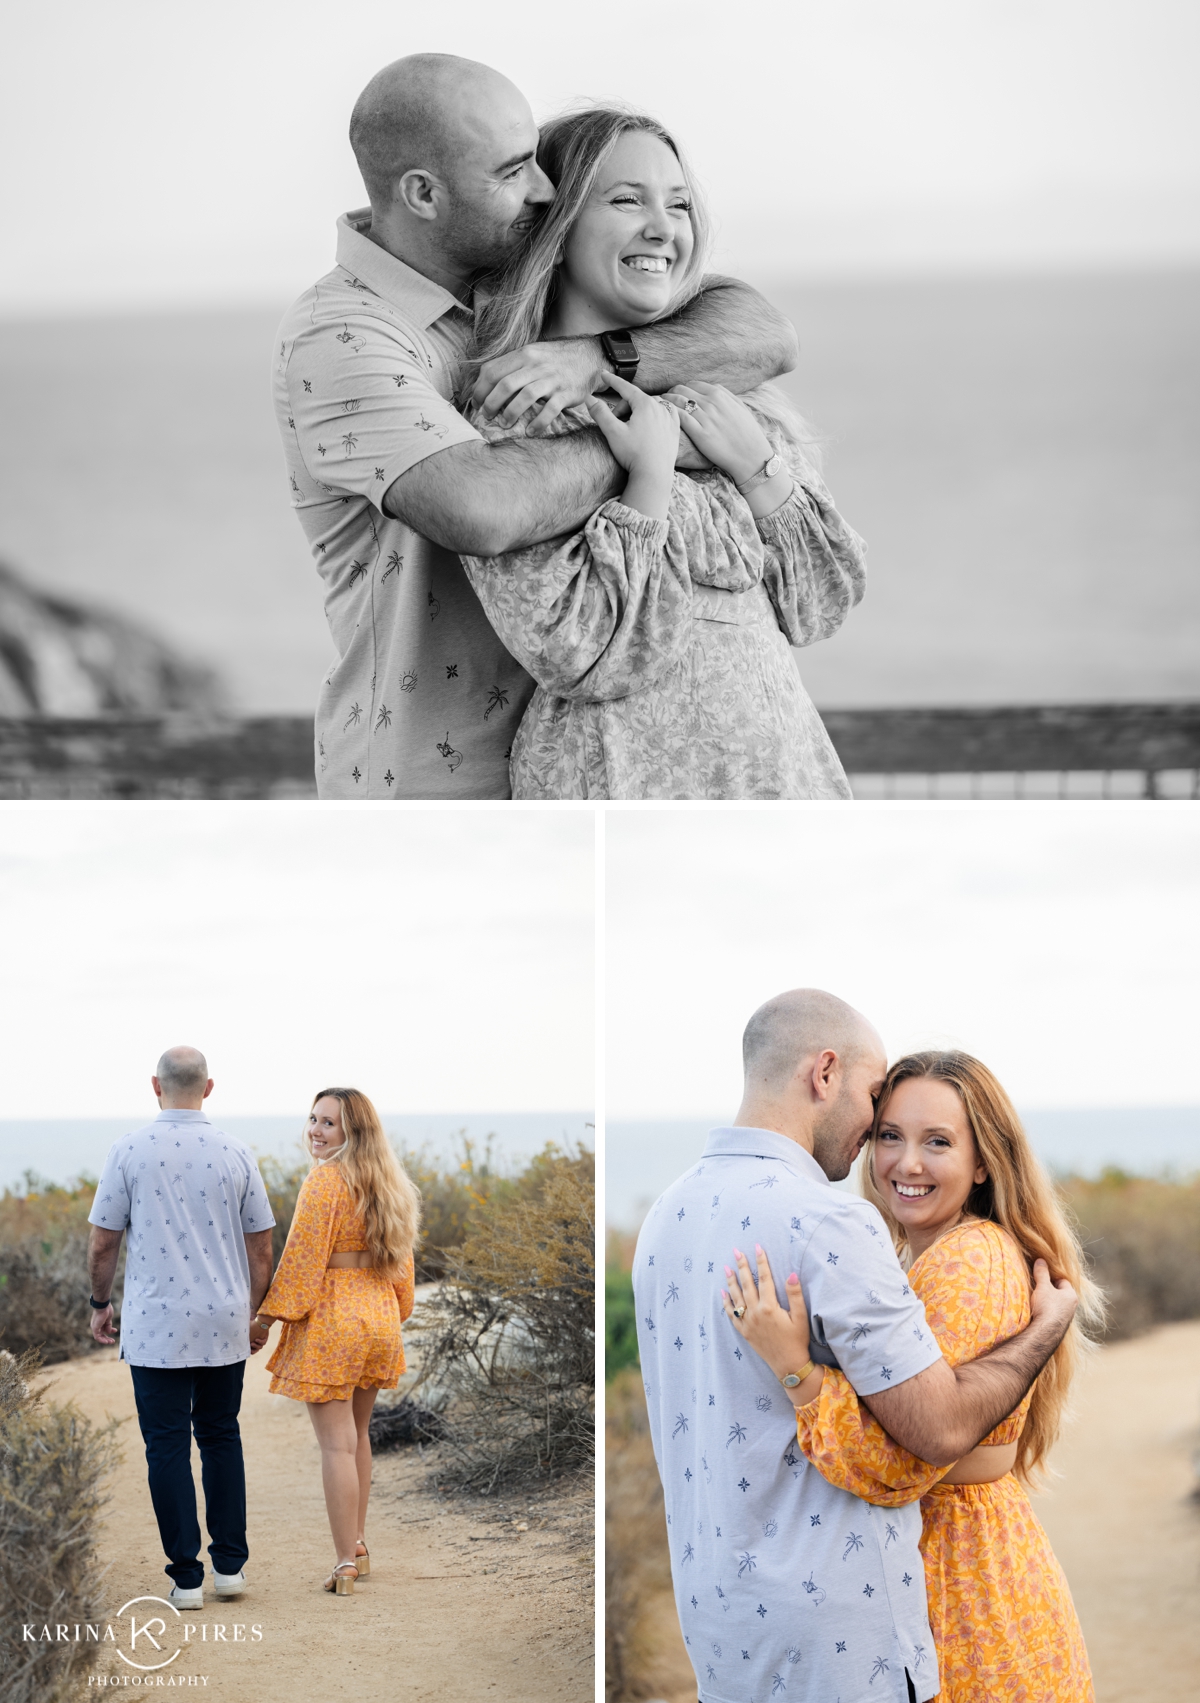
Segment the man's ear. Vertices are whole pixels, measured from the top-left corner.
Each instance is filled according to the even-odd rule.
[[[831,1050],[826,1049],[819,1054],[814,1061],[811,1072],[811,1086],[815,1098],[822,1101],[829,1099],[835,1090],[836,1080],[840,1072],[840,1065],[837,1054]]]
[[[156,1075],[152,1075],[151,1080],[152,1090],[156,1098],[160,1098],[162,1094],[162,1090],[160,1081]]]
[[[203,1091],[202,1098],[207,1098],[213,1090],[214,1084],[214,1080],[209,1078]]]
[[[445,198],[445,186],[435,174],[424,168],[414,168],[404,174],[397,183],[394,195],[394,201],[416,217],[430,221],[436,220]]]

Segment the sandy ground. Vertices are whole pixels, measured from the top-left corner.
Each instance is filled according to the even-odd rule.
[[[304,1703],[337,1690],[358,1703],[485,1698],[490,1703],[561,1703],[593,1696],[593,1575],[590,1496],[583,1493],[509,1504],[438,1498],[421,1488],[431,1466],[411,1449],[377,1456],[368,1538],[373,1571],[350,1598],[335,1598],[319,1588],[333,1558],[320,1481],[319,1455],[305,1408],[283,1397],[269,1395],[264,1353],[248,1362],[241,1419],[248,1485],[248,1592],[236,1602],[210,1602],[178,1623],[194,1626],[189,1645],[162,1676],[197,1677],[204,1692],[238,1703]],[[113,1348],[49,1370],[50,1394],[55,1401],[75,1400],[92,1418],[121,1417],[122,1464],[115,1475],[100,1541],[108,1615],[141,1594],[166,1596],[170,1588],[149,1496],[129,1372]],[[79,1696],[97,1691],[81,1671]],[[214,1641],[218,1624],[226,1629],[224,1642]],[[133,1678],[117,1659],[108,1665]]]
[[[1200,1439],[1200,1321],[1164,1326],[1142,1337],[1101,1349],[1085,1368],[1076,1387],[1075,1418],[1054,1454],[1057,1478],[1050,1490],[1035,1497],[1035,1506],[1067,1575],[1089,1649],[1098,1703],[1194,1703],[1200,1693],[1200,1502],[1193,1496]],[[654,1652],[655,1694],[667,1703],[695,1703],[695,1686],[669,1594],[661,1598]]]

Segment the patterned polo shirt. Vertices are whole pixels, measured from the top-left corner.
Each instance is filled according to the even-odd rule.
[[[214,1129],[203,1110],[163,1109],[153,1123],[116,1142],[107,1154],[88,1221],[94,1225],[128,1232],[119,1356],[132,1365],[172,1368],[228,1365],[249,1357],[250,1275],[244,1234],[271,1228],[275,1222],[256,1162],[245,1144]]]
[[[833,1189],[813,1157],[778,1132],[727,1127],[711,1133],[701,1161],[658,1199],[641,1230],[633,1267],[639,1341],[653,1444],[664,1490],[673,1580],[681,1627],[696,1671],[700,1703],[865,1703],[907,1700],[906,1669],[922,1703],[938,1692],[936,1656],[927,1618],[919,1504],[878,1509],[829,1484],[798,1450],[793,1404],[765,1362],[743,1344],[723,1312],[720,1295],[735,1246],[749,1257],[761,1243],[779,1286],[793,1269],[800,1276],[812,1324],[812,1358],[841,1368],[861,1395],[908,1380],[940,1357],[940,1350],[893,1251],[883,1220],[865,1199]]]
[[[471,312],[447,291],[397,259],[367,237],[369,210],[338,220],[337,266],[296,301],[277,333],[273,388],[292,499],[324,585],[325,611],[338,658],[320,689],[315,729],[317,786],[321,798],[490,799],[509,797],[508,752],[534,683],[495,636],[456,556],[382,512],[383,496],[400,473],[450,446],[482,440],[450,402],[471,331]]]

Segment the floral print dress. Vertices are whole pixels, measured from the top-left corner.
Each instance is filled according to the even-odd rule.
[[[330,1268],[330,1254],[366,1250],[366,1240],[361,1215],[356,1212],[350,1190],[335,1158],[316,1164],[301,1186],[287,1243],[261,1311],[285,1320],[279,1344],[268,1363],[272,1391],[306,1403],[350,1399],[355,1388],[395,1388],[406,1365],[400,1323],[411,1315],[414,1302],[414,1264],[410,1253],[396,1283],[372,1268]]]
[[[865,586],[864,545],[835,510],[829,492],[771,419],[760,422],[793,471],[794,493],[777,511],[758,522],[731,479],[716,470],[675,476],[667,520],[652,519],[614,499],[602,504],[579,532],[492,558],[463,557],[466,573],[499,637],[538,683],[512,745],[510,771],[515,799],[845,799],[852,795],[838,756],[799,677],[794,651],[836,632]],[[567,411],[559,430],[589,424],[582,411]],[[515,435],[475,421],[488,436]]]
[[[1095,1703],[1089,1661],[1067,1583],[1022,1485],[1012,1471],[994,1483],[950,1485],[937,1482],[948,1469],[928,1465],[900,1448],[863,1407],[842,1372],[827,1369],[819,1396],[797,1412],[798,1446],[828,1481],[877,1506],[904,1506],[920,1495],[923,1520],[921,1548],[925,1568],[929,1615],[941,1677],[941,1703]],[[995,1223],[969,1220],[939,1239],[913,1263],[909,1279],[946,1359],[952,1366],[974,1359],[1021,1331],[1030,1321],[1027,1263],[1012,1238]],[[982,1441],[990,1446],[1018,1440],[1031,1398],[1028,1394],[1017,1409]]]

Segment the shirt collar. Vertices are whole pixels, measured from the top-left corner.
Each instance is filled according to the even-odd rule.
[[[716,1156],[770,1157],[784,1161],[795,1167],[807,1179],[832,1188],[830,1180],[812,1155],[798,1143],[779,1133],[758,1128],[726,1126],[711,1130],[704,1151],[703,1157]]]
[[[209,1120],[205,1112],[201,1109],[179,1108],[160,1109],[154,1122],[196,1122],[208,1124]]]
[[[421,274],[376,243],[366,234],[371,218],[370,208],[344,213],[337,221],[337,263],[398,309],[414,324],[423,330],[452,310],[469,313],[469,309],[444,287]]]

